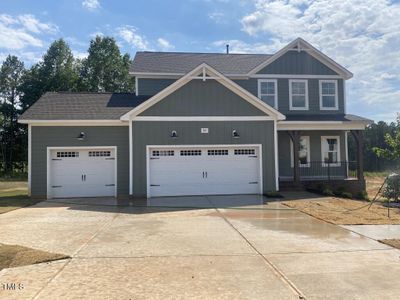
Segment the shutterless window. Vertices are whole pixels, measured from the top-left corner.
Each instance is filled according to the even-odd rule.
[[[337,81],[335,80],[321,80],[319,81],[320,101],[320,109],[323,110],[337,110],[338,108],[338,100]]]
[[[310,140],[309,136],[302,136],[300,137],[299,146],[299,163],[300,167],[309,167],[310,165]],[[294,150],[293,143],[291,140],[291,166],[294,167]]]
[[[255,149],[235,149],[234,151],[234,155],[255,155]]]
[[[329,137],[325,136],[321,137],[321,141],[322,159],[324,165],[330,164],[328,165],[332,166],[339,166],[340,164],[340,140],[338,136]]]
[[[111,151],[89,151],[89,157],[110,157],[111,155]]]
[[[180,153],[181,156],[201,156],[201,150],[181,150]]]
[[[258,96],[262,101],[275,108],[277,108],[277,80],[271,79],[262,79],[258,80]]]
[[[152,152],[152,156],[174,156],[174,150],[153,150]]]
[[[209,150],[208,151],[208,156],[215,156],[228,155],[228,150],[226,149],[211,149]]]
[[[308,110],[308,84],[307,80],[289,80],[289,90],[290,110]]]

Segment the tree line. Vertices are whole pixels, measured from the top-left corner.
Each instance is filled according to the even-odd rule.
[[[114,38],[97,36],[90,43],[87,57],[82,59],[75,58],[69,46],[62,38],[52,43],[40,61],[27,69],[24,64],[19,58],[13,55],[8,55],[1,65],[0,72],[0,169],[0,175],[12,175],[14,163],[27,162],[27,128],[17,122],[19,116],[46,92],[68,91],[103,92],[133,92],[134,80],[129,74],[129,68],[131,61],[129,54],[122,54]]]
[[[52,43],[40,61],[27,69],[17,56],[9,55],[3,62],[0,69],[0,175],[7,175],[12,176],[14,164],[27,162],[27,128],[17,122],[19,116],[46,92],[68,91],[85,92],[132,92],[134,87],[134,78],[128,74],[131,61],[129,54],[122,54],[114,38],[96,36],[90,43],[87,57],[82,59],[76,58],[67,43],[62,39],[57,40]],[[372,124],[365,130],[364,159],[365,171],[382,171],[399,167],[398,163],[400,158],[400,118],[397,122],[387,123],[382,121]],[[349,133],[349,160],[356,160],[356,146]]]

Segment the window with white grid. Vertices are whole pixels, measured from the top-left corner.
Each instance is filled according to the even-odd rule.
[[[59,158],[70,157],[79,157],[79,152],[73,151],[61,151],[57,152],[57,154],[58,159]]]
[[[152,152],[152,156],[158,157],[161,156],[174,156],[174,150],[153,150]]]
[[[89,151],[89,157],[110,157],[111,155],[111,151]]]
[[[235,149],[234,152],[235,155],[255,155],[255,149]]]
[[[208,151],[208,156],[215,156],[228,155],[228,150],[226,149],[211,149],[209,150]]]
[[[181,150],[180,153],[181,156],[201,156],[201,150]]]

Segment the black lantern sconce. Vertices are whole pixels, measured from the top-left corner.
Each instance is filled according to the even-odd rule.
[[[233,130],[232,133],[232,137],[235,138],[239,138],[240,136],[238,132],[236,131],[238,130]]]
[[[79,132],[81,133],[77,136],[77,140],[78,140],[82,141],[86,139],[86,136],[85,132]]]
[[[173,138],[178,138],[178,135],[176,130],[172,130],[174,131],[171,131],[170,137]]]

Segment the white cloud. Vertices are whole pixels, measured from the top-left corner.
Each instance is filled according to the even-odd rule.
[[[214,13],[209,13],[208,15],[209,19],[210,19],[216,23],[219,24],[225,23],[225,14],[221,12],[212,12]]]
[[[87,9],[91,11],[93,11],[99,9],[101,6],[99,1],[97,0],[85,0],[82,2],[82,6]]]
[[[149,44],[145,37],[140,35],[137,31],[137,29],[131,26],[127,25],[117,28],[117,35],[124,41],[138,50],[149,50]]]
[[[350,80],[348,88],[349,94],[348,102],[350,110],[356,112],[363,112],[372,116],[383,115],[387,112],[400,111],[400,57],[399,53],[400,37],[400,4],[385,0],[356,0],[352,1],[334,0],[254,0],[254,11],[242,18],[242,30],[255,38],[264,40],[266,52],[270,49],[278,50],[284,45],[297,37],[301,36],[335,60],[349,69],[354,73],[354,79]],[[243,44],[241,48],[248,49],[250,45]],[[261,45],[256,43],[256,47]]]
[[[170,50],[175,48],[169,41],[163,38],[158,38],[157,41],[158,47],[162,49],[161,50],[165,51]]]
[[[87,58],[88,54],[88,52],[83,52],[75,50],[72,50],[72,53],[75,58],[82,59]]]
[[[43,42],[40,36],[47,34],[53,34],[58,31],[58,27],[54,24],[41,22],[35,16],[27,14],[14,17],[6,14],[0,14],[0,48],[11,49],[21,49],[29,46],[38,47],[43,47]]]

